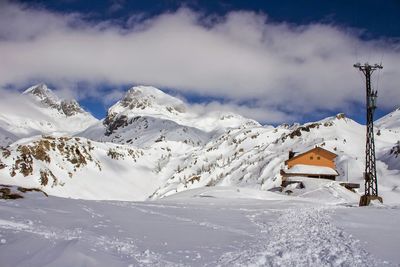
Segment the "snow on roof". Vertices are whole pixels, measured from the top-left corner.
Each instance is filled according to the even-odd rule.
[[[285,173],[292,174],[306,174],[325,175],[338,175],[337,171],[329,167],[321,166],[310,165],[298,164],[294,165],[294,166],[287,170],[285,170]]]

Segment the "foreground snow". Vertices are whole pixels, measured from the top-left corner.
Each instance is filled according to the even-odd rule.
[[[159,201],[137,202],[94,201],[47,197],[39,193],[27,193],[22,200],[0,200],[0,252],[1,266],[193,266],[394,266],[400,264],[397,243],[400,238],[400,230],[394,225],[400,218],[400,207],[381,206],[362,208],[340,205],[323,205],[311,199],[301,199],[269,192],[252,191],[248,189],[216,187],[186,191]]]

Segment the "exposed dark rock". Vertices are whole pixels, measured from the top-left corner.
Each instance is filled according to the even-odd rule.
[[[322,124],[318,123],[313,123],[305,126],[301,126],[296,129],[289,134],[290,138],[292,139],[297,136],[301,136],[303,134],[300,132],[310,132],[310,129],[317,128]]]
[[[37,188],[30,188],[18,187],[17,190],[23,193],[30,192],[39,192],[43,193],[47,198],[48,196],[49,195],[45,192]]]
[[[0,159],[0,169],[4,169],[6,167],[6,163],[5,165]]]
[[[47,186],[48,182],[49,182],[49,178],[53,178],[51,179],[53,180],[52,187],[57,185],[58,184],[58,180],[53,173],[49,170],[40,170],[40,182],[42,186]]]
[[[6,148],[2,148],[2,154],[4,158],[8,158],[11,154],[10,150],[9,150]]]
[[[117,160],[121,158],[124,158],[124,154],[118,152],[117,150],[110,148],[107,153],[107,155],[113,159],[116,159]]]
[[[107,128],[106,129],[105,135],[108,136],[109,136],[113,133],[119,128],[122,127],[126,127],[128,124],[128,117],[124,115],[121,115],[115,118],[111,118],[107,116],[106,120],[104,122],[104,126],[105,124]]]
[[[72,116],[80,113],[84,113],[84,111],[75,100],[71,100],[69,101],[62,101],[60,107],[60,108],[65,115],[68,116]]]
[[[15,199],[24,198],[20,194],[12,192],[10,188],[6,187],[1,187],[0,185],[0,199]]]
[[[27,192],[39,192],[43,193],[46,197],[48,196],[45,192],[37,188],[29,188],[19,187],[15,188],[14,186],[2,185],[0,185],[0,199],[19,199],[23,198],[23,194],[24,194]]]
[[[398,141],[396,145],[390,150],[390,154],[394,155],[396,158],[400,155],[400,141]]]
[[[341,119],[346,119],[346,115],[344,113],[340,113],[336,115],[336,118],[340,120]]]

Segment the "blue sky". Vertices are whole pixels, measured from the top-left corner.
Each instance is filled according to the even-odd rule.
[[[147,17],[155,16],[165,12],[172,12],[184,6],[189,8],[207,13],[212,13],[223,15],[234,10],[245,10],[266,13],[273,21],[280,22],[288,22],[296,24],[304,24],[316,22],[320,22],[358,28],[365,31],[363,37],[368,39],[372,38],[387,37],[399,38],[400,34],[399,20],[398,16],[400,9],[400,2],[395,0],[375,1],[377,0],[355,1],[342,0],[332,1],[308,0],[301,0],[295,1],[291,0],[267,1],[262,0],[244,1],[239,0],[219,1],[183,1],[161,0],[133,1],[119,1],[105,0],[89,1],[67,0],[44,0],[36,1],[35,5],[44,7],[54,11],[65,12],[79,12],[91,15],[90,19],[95,20],[103,20],[112,18],[118,20],[124,21],[133,13],[142,13]],[[35,1],[24,1],[31,4]]]
[[[373,63],[383,61],[384,70],[374,75],[374,85],[379,91],[379,108],[377,118],[400,106],[399,72],[396,68],[400,62],[400,2],[394,1],[260,1],[127,1],[120,0],[106,1],[48,0],[44,1],[6,1],[0,3],[0,47],[0,54],[5,57],[0,66],[4,76],[0,81],[0,87],[15,90],[22,90],[26,87],[37,82],[46,82],[64,97],[74,97],[98,118],[104,117],[107,108],[120,98],[129,87],[140,84],[153,85],[167,92],[203,106],[235,111],[264,123],[302,122],[320,119],[343,111],[359,122],[364,122],[364,87],[363,78],[351,65],[357,61]]]

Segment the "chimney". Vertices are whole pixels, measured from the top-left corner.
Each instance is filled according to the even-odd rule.
[[[294,150],[289,150],[289,159],[293,158],[295,154],[296,153],[292,151]]]

